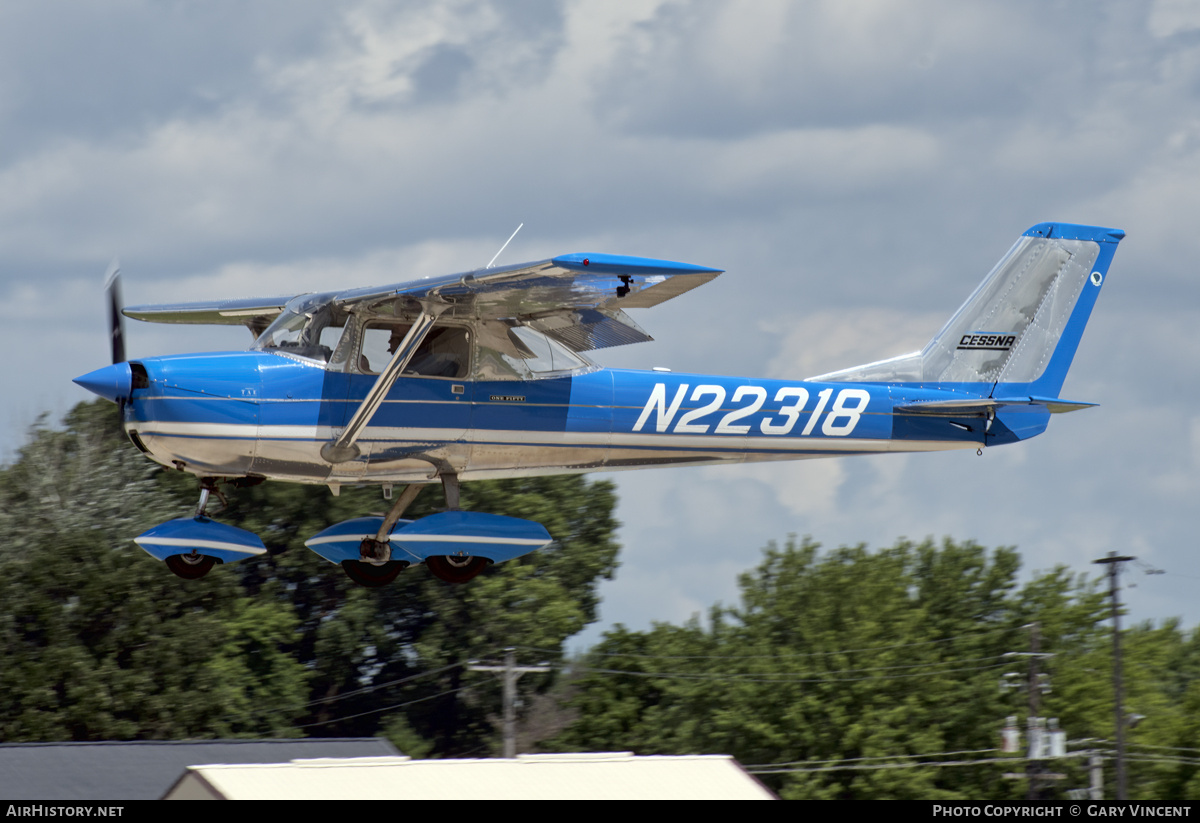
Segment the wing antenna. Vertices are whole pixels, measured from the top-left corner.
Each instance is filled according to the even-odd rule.
[[[485,268],[491,268],[495,261],[497,259],[507,246],[520,230],[523,226],[523,222],[522,222],[503,245],[499,251],[494,255]]]

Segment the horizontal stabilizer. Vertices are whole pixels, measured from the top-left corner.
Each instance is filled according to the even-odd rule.
[[[1007,406],[1042,406],[1052,413],[1063,413],[1093,407],[1098,404],[1065,400],[1057,398],[1030,397],[972,398],[944,400],[919,401],[897,405],[894,410],[898,413],[923,414],[939,416],[986,416],[989,410],[994,411]]]

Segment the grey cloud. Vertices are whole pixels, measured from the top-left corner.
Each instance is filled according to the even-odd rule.
[[[881,3],[668,3],[634,31],[616,66],[597,83],[598,105],[618,113],[625,128],[636,132],[727,137],[782,128],[852,126],[884,122],[942,124],[966,119],[1011,117],[1032,107],[1053,109],[1062,89],[1075,87],[1112,59],[1090,47],[1094,24],[1080,19],[1077,7],[1042,3],[957,3],[935,0],[900,5]]]
[[[6,137],[0,144],[0,164],[49,142],[86,134],[89,140],[136,139],[137,132],[167,119],[209,117],[257,86],[255,74],[258,61],[285,60],[316,47],[324,38],[335,10],[329,4],[299,0],[268,0],[248,6],[238,3],[95,3],[6,4],[0,14],[0,124]]]

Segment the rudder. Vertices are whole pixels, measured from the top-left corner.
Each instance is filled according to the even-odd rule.
[[[1123,232],[1108,228],[1058,223],[1040,223],[1025,232],[942,329],[920,352],[825,375],[814,379],[858,382],[919,383],[929,388],[967,386],[983,393],[992,393],[986,386],[1002,386],[1001,394],[1026,394],[1057,397]]]

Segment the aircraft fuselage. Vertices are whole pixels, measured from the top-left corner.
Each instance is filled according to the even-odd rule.
[[[125,427],[134,441],[159,463],[205,476],[256,476],[319,484],[435,482],[439,472],[453,472],[462,480],[645,467],[798,459],[855,454],[949,450],[1012,442],[1043,429],[1050,414],[1042,409],[1008,410],[985,432],[978,416],[953,417],[895,413],[896,404],[949,393],[922,389],[919,385],[791,381],[649,371],[597,369],[562,376],[520,381],[405,376],[398,380],[358,441],[360,457],[335,465],[321,458],[320,448],[337,436],[373,384],[375,376],[328,370],[313,362],[275,352],[249,351],[158,357],[139,361],[147,376],[126,406]],[[991,384],[962,384],[959,397],[987,397]]]

